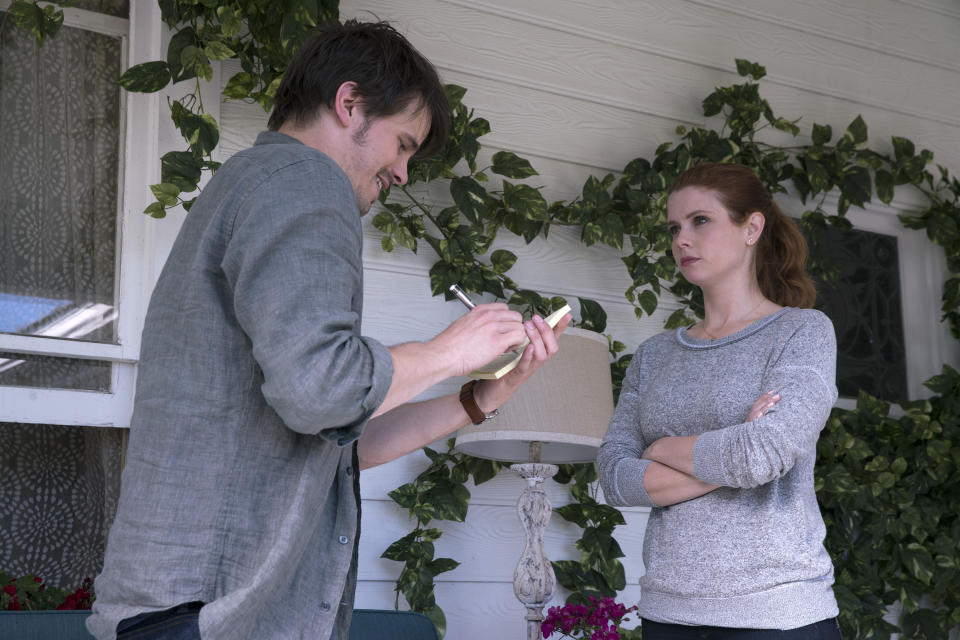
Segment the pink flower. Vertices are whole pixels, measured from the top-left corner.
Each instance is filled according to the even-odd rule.
[[[544,638],[549,638],[558,628],[564,636],[593,640],[619,640],[618,626],[627,614],[636,609],[636,607],[628,608],[610,598],[599,600],[591,596],[588,605],[570,603],[562,607],[551,607],[540,628]]]

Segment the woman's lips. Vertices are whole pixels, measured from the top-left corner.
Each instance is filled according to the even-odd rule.
[[[680,263],[681,266],[688,266],[699,260],[699,258],[687,256],[681,258]]]

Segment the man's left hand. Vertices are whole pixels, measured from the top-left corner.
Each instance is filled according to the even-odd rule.
[[[544,319],[536,315],[530,320],[524,323],[524,328],[530,341],[524,350],[521,359],[515,368],[498,380],[487,380],[475,388],[475,397],[480,408],[487,412],[502,406],[535,371],[559,351],[558,339],[573,318],[568,312],[552,329]]]

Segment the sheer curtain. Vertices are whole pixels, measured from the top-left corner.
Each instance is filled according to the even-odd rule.
[[[0,331],[108,343],[116,341],[117,234],[121,100],[116,81],[122,69],[122,40],[66,25],[39,50],[31,35],[15,27],[10,16],[0,13]],[[0,570],[17,575],[34,572],[50,584],[72,589],[101,570],[106,533],[116,508],[122,453],[121,430],[13,423],[0,423]],[[0,352],[0,395],[4,386],[60,388],[111,391],[111,369],[108,362]],[[126,15],[125,3],[86,2],[95,10],[113,4],[111,13]]]
[[[114,513],[119,492],[121,445],[119,430],[48,425],[5,423],[0,426],[0,543],[0,570],[19,576],[30,573],[43,577],[48,584],[70,589],[78,588],[85,577],[94,577],[102,568],[106,535]]]

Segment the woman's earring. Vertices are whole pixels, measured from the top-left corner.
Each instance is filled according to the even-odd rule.
[[[755,238],[752,238],[752,237],[747,240],[747,244],[749,245],[753,245],[755,241]]]

